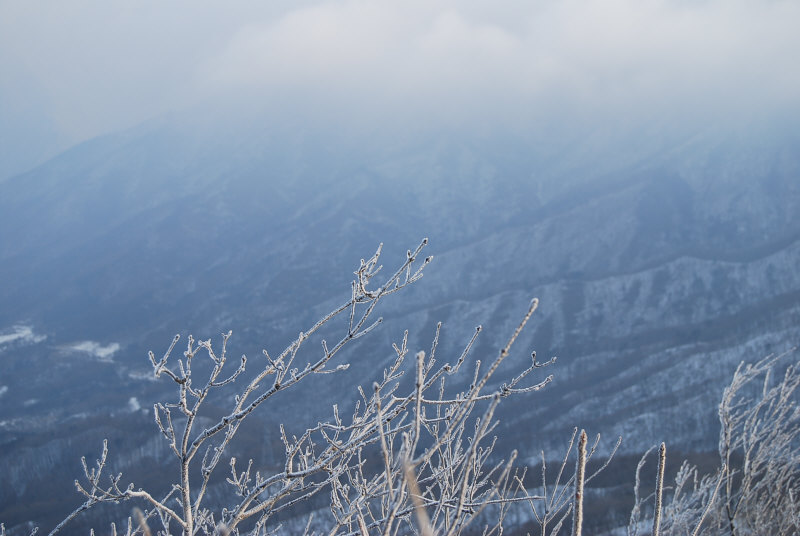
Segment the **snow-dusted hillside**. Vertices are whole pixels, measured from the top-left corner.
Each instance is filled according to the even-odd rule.
[[[626,144],[636,133],[606,138],[595,133],[570,142],[507,134],[480,135],[422,132],[399,141],[385,135],[337,137],[335,129],[318,129],[313,136],[286,123],[246,127],[170,119],[88,142],[29,172],[0,183],[0,281],[0,391],[0,519],[18,523],[35,514],[14,510],[12,505],[48,480],[64,479],[64,493],[79,469],[78,456],[95,453],[103,436],[116,437],[113,450],[126,472],[164,457],[143,410],[165,396],[164,385],[149,377],[146,350],[163,351],[176,332],[207,338],[232,328],[234,352],[257,356],[263,347],[275,351],[348,294],[351,271],[382,242],[386,243],[385,264],[392,265],[425,235],[436,258],[421,282],[383,304],[384,325],[341,357],[356,364],[346,375],[312,384],[316,397],[287,398],[281,413],[263,415],[269,431],[280,420],[298,423],[328,411],[334,399],[353,400],[357,384],[370,385],[406,328],[415,347],[428,349],[437,321],[444,321],[440,352],[456,356],[479,323],[485,326],[472,357],[485,359],[499,348],[534,295],[542,305],[509,360],[509,374],[536,349],[540,357],[560,356],[547,390],[509,402],[501,413],[506,441],[532,459],[542,447],[556,456],[574,425],[605,434],[609,448],[616,434],[624,435],[623,452],[634,453],[664,439],[683,451],[715,448],[715,402],[738,361],[785,350],[800,342],[800,160],[794,128],[762,126],[734,131],[713,128]],[[134,444],[122,439],[133,426]]]

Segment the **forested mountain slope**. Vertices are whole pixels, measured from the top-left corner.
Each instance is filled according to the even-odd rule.
[[[232,328],[235,353],[257,356],[264,347],[277,350],[348,295],[351,272],[384,241],[387,264],[427,236],[436,259],[421,282],[383,304],[384,325],[341,357],[357,365],[336,380],[313,383],[317,397],[288,397],[280,412],[262,416],[271,425],[327,413],[333,400],[353,400],[356,384],[369,385],[407,328],[414,348],[428,348],[437,322],[444,322],[440,352],[459,353],[478,323],[485,326],[473,356],[494,355],[534,295],[541,299],[540,310],[518,344],[510,366],[529,360],[528,350],[559,357],[552,386],[504,408],[507,443],[533,458],[541,447],[557,454],[573,426],[624,438],[623,451],[634,453],[665,439],[684,451],[715,448],[715,402],[735,365],[800,343],[800,157],[796,126],[789,120],[683,131],[623,132],[590,131],[548,137],[536,132],[476,133],[415,130],[402,135],[359,131],[331,125],[300,129],[289,119],[218,122],[172,116],[82,144],[27,172],[0,182],[0,360],[1,519],[17,523],[39,514],[17,507],[47,480],[64,480],[54,490],[69,489],[79,456],[95,451],[104,435],[120,438],[133,431],[135,445],[114,439],[121,470],[136,471],[146,459],[165,457],[145,414],[167,386],[151,381],[146,350],[163,351],[177,332],[207,338]],[[252,452],[269,460],[269,443]]]

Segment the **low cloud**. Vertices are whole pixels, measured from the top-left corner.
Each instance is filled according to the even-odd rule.
[[[234,4],[183,0],[167,3],[145,0],[133,8],[117,2],[82,0],[76,4],[2,3],[0,12],[0,94],[11,95],[28,110],[47,113],[38,119],[42,136],[52,127],[60,141],[74,141],[127,126],[191,103],[211,102],[212,96],[250,94],[278,109],[314,107],[322,113],[333,111],[370,123],[410,115],[434,122],[470,116],[487,122],[528,121],[543,114],[600,115],[646,122],[651,114],[692,116],[701,111],[723,115],[797,109],[800,92],[800,71],[795,66],[800,44],[795,22],[800,19],[800,3],[787,0],[591,0],[482,2],[467,0],[372,2],[366,0],[270,2],[243,0]],[[0,119],[8,119],[0,130],[19,129],[32,122],[0,110]]]
[[[752,111],[796,102],[800,87],[800,72],[792,67],[800,47],[800,36],[793,21],[800,20],[800,4],[787,2],[718,1],[688,2],[616,0],[512,3],[489,11],[480,3],[436,2],[373,3],[363,0],[325,3],[293,11],[278,19],[247,25],[237,32],[223,50],[204,65],[202,77],[209,85],[234,88],[251,86],[267,93],[293,92],[296,99],[324,100],[349,107],[350,112],[396,111],[403,113],[417,109],[467,115],[489,109],[496,113],[535,115],[545,109],[624,112],[637,113],[662,107],[695,111],[705,107]]]

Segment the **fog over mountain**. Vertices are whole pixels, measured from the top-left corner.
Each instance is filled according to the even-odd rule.
[[[487,125],[501,129],[556,118],[574,125],[592,118],[619,124],[646,124],[655,118],[697,122],[752,114],[796,112],[800,77],[793,67],[799,43],[794,23],[800,10],[795,2],[709,1],[693,2],[620,0],[611,2],[504,2],[503,6],[476,1],[373,3],[362,0],[269,2],[242,1],[230,6],[211,2],[139,2],[135,7],[93,0],[47,5],[0,2],[0,176],[22,172],[60,150],[98,135],[123,129],[168,112],[219,98],[234,103],[245,91],[255,96],[247,105],[270,103],[274,110],[303,109],[318,115],[338,114],[349,121],[373,126],[397,118],[430,125]]]
[[[503,13],[477,2],[397,5],[351,2],[195,7],[191,25],[178,24],[184,5],[123,12],[87,1],[82,10],[59,4],[46,13],[8,3],[0,4],[0,67],[15,75],[0,79],[0,154],[0,520],[19,530],[27,520],[50,525],[80,501],[71,488],[82,455],[92,458],[108,436],[119,471],[157,485],[169,452],[157,436],[149,407],[170,395],[169,385],[153,380],[146,352],[161,353],[177,333],[205,339],[232,328],[232,352],[257,359],[263,347],[275,352],[349,295],[352,272],[384,242],[383,265],[394,266],[426,236],[435,259],[421,281],[382,303],[383,325],[340,357],[355,364],[347,373],[312,381],[313,397],[289,393],[243,436],[242,451],[268,465],[275,462],[277,422],[316,422],[338,400],[344,407],[383,370],[406,329],[413,349],[429,349],[437,322],[443,322],[440,355],[457,356],[479,323],[485,327],[471,358],[494,357],[535,295],[542,305],[506,365],[509,374],[528,363],[534,348],[540,357],[559,356],[546,391],[507,401],[501,415],[502,449],[516,448],[533,465],[541,448],[558,457],[574,426],[603,434],[602,455],[623,435],[622,454],[637,454],[663,439],[679,452],[702,453],[716,449],[716,400],[737,364],[800,344],[800,80],[790,61],[799,48],[792,26],[798,7],[788,2],[512,3]]]

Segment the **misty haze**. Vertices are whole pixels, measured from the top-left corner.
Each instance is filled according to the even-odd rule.
[[[139,534],[649,534],[799,534],[800,526],[800,427],[798,353],[800,319],[800,5],[789,1],[436,2],[303,1],[299,2],[66,2],[35,4],[0,0],[0,524],[0,534]],[[97,481],[91,479],[106,444],[109,453]],[[580,452],[588,448],[585,489]]]

